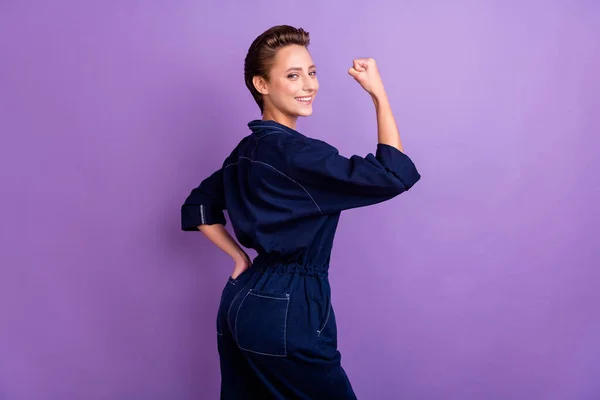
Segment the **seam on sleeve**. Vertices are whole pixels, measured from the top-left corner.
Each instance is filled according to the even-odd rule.
[[[241,156],[240,159],[245,159],[251,161],[249,162],[258,163],[269,167],[288,179],[293,182],[305,191],[305,192],[315,205],[321,215],[323,215],[323,212],[318,204],[314,198],[305,187],[295,180],[271,165],[267,163],[255,160],[249,159],[251,158]],[[226,168],[232,165],[240,163],[239,162],[231,163],[223,168]]]
[[[234,165],[239,164],[239,161],[236,162],[232,163],[231,163],[224,166],[223,169],[224,170],[230,166]]]
[[[251,157],[255,156],[254,155],[254,153],[258,145],[258,139],[255,137],[253,137],[255,141],[255,145],[251,153]]]
[[[269,132],[271,133],[267,133],[260,136],[254,136],[255,140],[257,140],[258,142],[258,140],[270,135],[279,133],[277,132]],[[292,134],[290,134],[286,132],[285,132],[286,134],[290,135]]]

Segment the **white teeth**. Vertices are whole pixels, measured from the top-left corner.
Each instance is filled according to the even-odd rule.
[[[304,101],[308,102],[308,101],[312,100],[312,97],[297,97],[296,99],[300,101]]]

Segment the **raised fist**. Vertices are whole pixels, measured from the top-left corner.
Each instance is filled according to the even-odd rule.
[[[375,61],[373,58],[361,58],[353,60],[353,66],[348,71],[349,75],[351,75],[367,92],[372,95],[377,93],[383,91],[383,83]]]

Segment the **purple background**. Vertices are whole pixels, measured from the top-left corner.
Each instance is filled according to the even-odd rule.
[[[384,2],[176,1],[0,1],[0,154],[2,162],[2,242],[0,280],[0,399],[177,399],[217,399],[219,380],[215,319],[220,293],[233,263],[199,233],[179,232],[179,207],[189,191],[218,166],[247,130],[246,122],[261,116],[243,82],[243,59],[252,40],[269,26],[284,23],[304,27],[312,34],[311,52],[319,70],[321,88],[311,118],[298,120],[298,130],[334,144],[345,156],[375,151],[376,125],[371,99],[347,73],[353,58],[372,56],[378,61],[407,150],[424,177],[413,190],[387,203],[343,213],[333,252],[331,274],[342,361],[360,399],[569,399],[600,399],[599,184],[597,153],[599,142],[600,3],[591,1]]]

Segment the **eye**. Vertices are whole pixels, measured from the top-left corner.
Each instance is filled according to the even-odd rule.
[[[299,75],[297,74],[292,74],[288,75],[288,78],[296,77]]]
[[[313,71],[310,73],[308,74],[313,74],[313,76],[316,76],[317,72],[316,69],[315,71]]]

